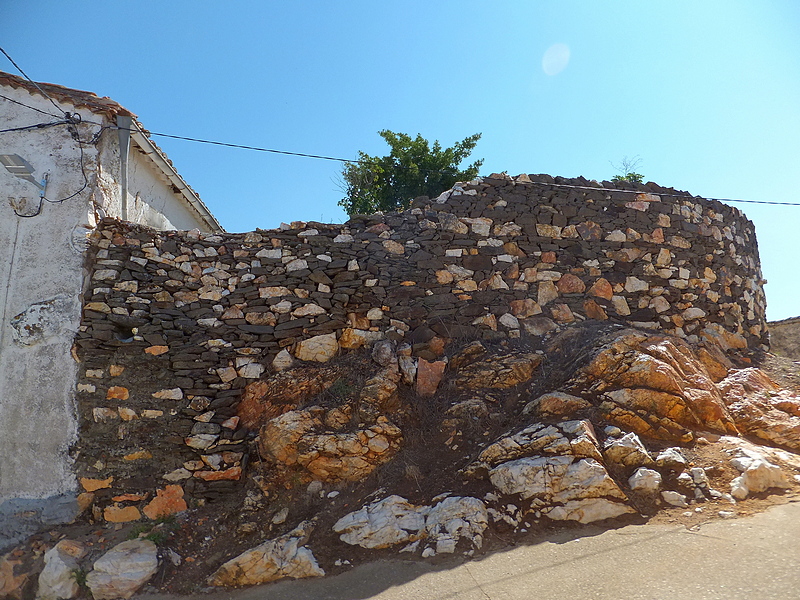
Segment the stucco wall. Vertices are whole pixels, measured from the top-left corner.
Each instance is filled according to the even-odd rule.
[[[22,219],[14,214],[14,206],[23,214],[35,214],[39,201],[37,188],[0,168],[0,423],[2,427],[0,444],[0,530],[6,501],[13,498],[45,498],[74,490],[76,484],[67,450],[75,439],[74,381],[77,367],[71,348],[80,317],[80,294],[82,289],[85,242],[90,226],[90,189],[62,203],[44,203],[40,215]],[[20,155],[33,165],[38,180],[45,171],[49,173],[48,198],[58,200],[74,193],[84,185],[80,156],[76,143],[63,125],[38,130],[3,134],[0,138],[0,153]],[[4,125],[11,128],[56,120],[19,105],[3,102]],[[20,90],[4,89],[4,95],[48,112],[56,110],[47,100]],[[91,183],[96,167],[97,149],[85,144],[83,168]],[[89,126],[79,126],[81,137],[91,135]],[[82,111],[83,120],[96,119],[95,115]],[[64,106],[64,110],[75,112],[73,107]]]
[[[195,213],[183,204],[176,201],[172,186],[162,174],[158,173],[152,164],[136,146],[132,145],[129,158],[128,187],[128,220],[162,230],[172,229],[187,230],[198,228],[205,229],[202,222]]]
[[[97,141],[92,139],[102,125],[114,125],[105,115],[63,104],[60,110],[81,115],[82,123],[77,127],[84,155],[64,124],[0,135],[0,154],[18,154],[34,166],[36,179],[49,172],[47,199],[63,200],[86,186],[79,194],[60,203],[43,202],[41,213],[26,219],[15,214],[34,215],[39,204],[39,192],[34,184],[18,179],[0,166],[0,427],[0,549],[10,540],[38,524],[68,518],[77,487],[69,451],[77,436],[74,397],[77,364],[71,347],[80,321],[87,236],[100,218],[122,216],[118,132],[107,128]],[[131,150],[131,189],[147,199],[128,217],[161,228],[202,226],[202,222],[180,205],[171,189],[145,166],[142,155]],[[3,128],[23,127],[62,120],[44,113],[59,114],[48,99],[22,89],[3,86],[3,94],[20,104],[0,99]],[[54,496],[65,498],[65,502],[53,504]],[[47,508],[58,505],[58,510],[48,512]]]

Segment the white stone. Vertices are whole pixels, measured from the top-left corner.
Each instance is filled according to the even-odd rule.
[[[294,259],[286,264],[286,272],[292,272],[306,269],[308,268],[307,261],[303,259]]]
[[[334,243],[350,243],[354,241],[354,237],[352,235],[341,233],[343,234],[338,234],[333,240]]]
[[[620,438],[607,442],[603,454],[607,461],[621,466],[630,467],[637,467],[654,464],[652,459],[637,435],[633,433],[629,433]]]
[[[171,389],[167,389],[161,390],[152,394],[152,397],[159,399],[168,400],[179,400],[183,399],[183,392],[181,388],[173,388]]]
[[[255,379],[259,378],[263,373],[265,369],[264,365],[257,363],[248,363],[240,368],[238,371],[239,376],[244,378]]]
[[[515,317],[509,313],[504,313],[499,319],[499,323],[509,329],[519,329],[520,325],[519,320]]]
[[[265,248],[257,252],[255,256],[259,258],[276,259],[280,259],[282,256],[282,251],[280,248],[270,249]]]
[[[282,371],[291,368],[294,363],[294,359],[288,351],[288,350],[284,348],[276,355],[272,362],[272,365],[275,371]]]
[[[626,277],[625,290],[628,292],[633,293],[643,291],[647,291],[649,288],[649,284],[646,282],[637,278],[637,277]]]
[[[457,541],[461,538],[469,538],[475,548],[480,548],[483,540],[483,533],[488,526],[488,513],[484,504],[481,500],[473,497],[464,497],[452,496],[444,499],[430,509],[426,516],[425,527],[427,537],[436,544],[436,554],[454,552]]]
[[[706,312],[701,309],[695,307],[691,307],[683,311],[682,316],[685,320],[693,320],[700,319],[706,316]]]
[[[682,508],[689,507],[685,496],[677,492],[669,490],[661,491],[661,496],[664,502],[670,505]]]
[[[79,591],[79,586],[75,577],[75,573],[79,567],[79,560],[85,552],[82,544],[68,540],[62,540],[44,554],[44,568],[38,577],[38,587],[36,595],[36,600],[67,600],[75,597]]]
[[[676,470],[682,470],[687,464],[686,460],[679,448],[673,447],[664,450],[659,453],[656,459],[656,466]]]
[[[555,520],[573,520],[584,524],[606,519],[615,518],[625,514],[631,514],[636,512],[631,506],[618,502],[614,502],[605,498],[589,498],[585,499],[568,501],[562,506],[557,506],[541,511],[549,518]]]
[[[151,540],[137,539],[120,543],[106,553],[94,563],[93,570],[87,575],[86,582],[95,600],[116,600],[120,598],[128,599],[156,573],[158,566],[158,548]]]
[[[730,461],[732,465],[743,474],[731,481],[731,495],[738,500],[742,500],[752,493],[760,493],[774,488],[779,489],[785,489],[791,487],[790,483],[781,468],[765,459],[751,456],[741,456]]]
[[[304,521],[296,528],[283,536],[267,541],[223,564],[209,579],[210,584],[216,586],[237,586],[262,584],[284,578],[300,578],[325,576],[324,571],[319,566],[311,550],[305,546],[312,529],[312,524],[308,521]]]
[[[628,480],[628,483],[631,489],[647,493],[655,493],[659,491],[662,482],[662,478],[659,472],[640,466]]]
[[[615,498],[624,499],[625,495],[599,462],[590,458],[576,460],[571,456],[542,456],[530,458],[523,458],[500,464],[489,472],[490,482],[505,495],[518,494],[524,499],[535,497],[540,498],[548,502],[564,502],[576,499],[605,496]]]
[[[421,538],[424,534],[426,513],[429,507],[422,507],[411,504],[404,498],[393,495],[373,503],[357,511],[347,514],[334,524],[333,529],[345,543],[366,548],[383,548],[402,543],[409,543]]]
[[[376,308],[372,308],[366,313],[366,318],[371,321],[381,320],[383,318],[384,314],[383,310]]]
[[[325,314],[326,310],[318,305],[313,303],[309,303],[301,306],[293,311],[292,310],[292,315],[296,317],[319,316],[317,315]]]
[[[312,337],[298,343],[294,351],[294,355],[298,360],[320,362],[326,362],[335,356],[339,348],[336,335],[333,331],[332,333]]]

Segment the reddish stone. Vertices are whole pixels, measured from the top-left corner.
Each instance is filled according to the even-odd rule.
[[[144,514],[151,520],[175,514],[187,510],[188,507],[184,499],[184,490],[179,484],[168,485],[162,490],[157,490],[156,496],[143,510]]]
[[[664,237],[662,228],[657,228],[653,230],[650,241],[659,244],[664,243],[665,238]]]
[[[560,278],[556,284],[556,286],[560,293],[564,294],[575,293],[582,293],[585,291],[586,287],[583,281],[577,276],[567,273]]]
[[[545,263],[554,264],[556,263],[556,253],[552,251],[542,252],[541,258],[541,262]]]
[[[157,346],[152,346],[145,348],[144,352],[151,355],[156,356],[161,355],[169,351],[169,347],[164,345],[155,345]]]
[[[588,294],[593,296],[602,298],[607,300],[611,300],[613,293],[613,289],[610,283],[606,279],[601,277],[595,282],[589,290]]]
[[[606,311],[595,301],[591,299],[586,299],[583,305],[584,310],[586,313],[586,317],[590,319],[601,320],[607,320],[608,318]]]
[[[239,480],[242,473],[241,467],[232,467],[228,469],[219,471],[198,471],[194,473],[195,477],[208,481],[235,480]]]
[[[417,369],[416,391],[419,396],[432,396],[436,391],[441,381],[446,365],[444,361],[429,362],[419,357]]]

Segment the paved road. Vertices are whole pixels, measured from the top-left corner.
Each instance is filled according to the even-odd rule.
[[[552,599],[599,600],[800,600],[800,502],[793,502],[772,508],[754,517],[713,521],[692,532],[681,526],[650,525],[630,526],[585,537],[546,542],[530,546],[518,547],[448,569],[437,568],[425,563],[400,561],[382,562],[360,566],[347,573],[330,578],[285,582],[243,590],[194,596],[206,600],[548,600]],[[141,600],[167,600],[168,596],[140,596]]]

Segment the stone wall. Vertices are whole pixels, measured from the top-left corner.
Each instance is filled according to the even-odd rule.
[[[588,319],[615,320],[688,338],[712,337],[727,347],[758,346],[766,342],[765,303],[753,224],[736,208],[651,185],[613,184],[537,176],[494,176],[459,185],[435,199],[418,198],[405,213],[357,217],[342,225],[299,223],[243,234],[206,235],[195,232],[160,232],[107,219],[94,233],[82,323],[75,342],[81,363],[77,392],[81,438],[74,450],[80,480],[108,521],[136,519],[148,505],[155,485],[171,495],[180,486],[190,497],[215,498],[236,484],[246,466],[245,432],[239,425],[236,410],[243,388],[269,371],[285,369],[295,360],[324,362],[338,353],[385,338],[410,345],[412,357],[433,361],[448,340],[471,338],[496,339],[540,335],[562,324]]]

